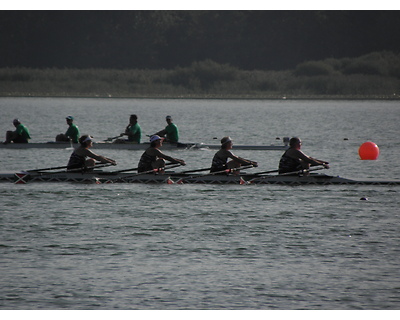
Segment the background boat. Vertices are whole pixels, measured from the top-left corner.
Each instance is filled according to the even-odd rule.
[[[0,149],[28,149],[35,148],[44,149],[51,148],[58,149],[75,148],[79,146],[78,144],[73,144],[66,142],[48,142],[38,143],[33,142],[24,144],[18,143],[0,144]],[[151,145],[148,143],[135,144],[133,143],[121,143],[99,142],[95,142],[93,145],[93,149],[129,150],[146,150]],[[163,143],[162,150],[187,149],[192,149],[192,150],[205,148],[214,150],[220,148],[220,145],[216,144],[194,143],[179,143],[177,144]],[[238,150],[286,150],[288,147],[284,145],[235,145],[234,148]]]

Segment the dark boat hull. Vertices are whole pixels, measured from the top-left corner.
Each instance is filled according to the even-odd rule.
[[[39,172],[0,173],[0,181],[5,182],[23,183],[40,182],[69,182],[92,183],[143,183],[147,184],[162,183],[204,184],[267,184],[290,185],[400,185],[400,180],[395,180],[353,179],[344,178],[337,176],[332,176],[323,174],[313,173],[309,175],[296,175],[290,176],[286,175],[264,176],[259,176],[252,174],[244,174],[240,176],[231,175],[192,175],[172,173],[168,174],[152,174],[118,173],[115,174],[102,171],[87,173],[73,173],[61,172],[51,173]]]

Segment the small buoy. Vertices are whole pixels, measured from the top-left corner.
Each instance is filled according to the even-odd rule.
[[[214,140],[217,140],[219,138],[217,137],[213,137]]]
[[[366,197],[361,197],[360,200],[367,201],[368,201],[368,198]]]
[[[363,160],[377,160],[379,156],[379,147],[374,143],[369,141],[364,143],[359,147],[358,153],[359,152],[360,159]]]
[[[342,139],[345,141],[350,140],[347,138]]]
[[[277,137],[274,139],[279,140],[280,140],[280,137]]]

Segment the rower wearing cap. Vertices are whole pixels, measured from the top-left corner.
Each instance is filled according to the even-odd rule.
[[[297,137],[292,137],[289,142],[289,148],[282,156],[279,163],[279,171],[278,169],[279,174],[300,171],[298,170],[308,169],[312,166],[323,165],[327,169],[329,169],[329,162],[324,161],[313,158],[308,156],[301,151],[302,141]]]
[[[78,143],[79,138],[80,134],[79,128],[73,123],[74,119],[74,117],[70,115],[66,117],[66,122],[69,127],[65,134],[60,134],[56,136],[56,141],[71,141],[74,143]]]
[[[184,160],[174,158],[164,154],[158,149],[162,146],[163,138],[157,135],[150,136],[150,147],[146,149],[146,150],[142,155],[139,162],[138,167],[138,172],[147,172],[156,169],[161,169],[165,167],[165,159],[173,163],[178,163],[182,165],[186,165]]]
[[[171,116],[169,115],[166,116],[166,121],[168,125],[162,130],[154,134],[162,137],[166,135],[166,137],[165,141],[167,142],[174,143],[178,143],[179,139],[179,132],[178,128],[173,122],[173,120]]]
[[[115,160],[102,156],[96,154],[92,152],[89,148],[91,148],[93,144],[93,138],[89,135],[82,135],[79,139],[80,146],[74,150],[70,157],[67,167],[68,170],[80,168],[94,167],[96,160],[102,163],[110,163],[113,165],[117,164]]]
[[[29,131],[27,127],[21,123],[19,119],[15,119],[13,120],[13,124],[17,130],[13,131],[7,131],[6,134],[6,139],[3,143],[3,144],[7,144],[12,142],[17,143],[28,143],[28,140],[32,138],[31,137]]]
[[[214,172],[223,171],[229,169],[238,168],[242,165],[251,165],[255,167],[258,166],[257,162],[241,158],[236,156],[230,151],[233,147],[233,143],[231,138],[227,136],[221,139],[221,149],[215,154],[213,158],[210,172]],[[233,159],[228,162],[228,158]]]

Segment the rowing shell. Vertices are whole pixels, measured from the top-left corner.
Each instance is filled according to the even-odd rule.
[[[231,175],[191,175],[174,173],[168,174],[146,174],[118,173],[114,174],[102,171],[87,173],[72,173],[68,172],[50,173],[31,172],[7,173],[0,173],[0,182],[13,182],[19,184],[35,182],[60,182],[99,183],[138,183],[151,184],[172,183],[181,181],[185,184],[244,184],[242,183],[263,184],[293,185],[400,185],[400,180],[349,179],[338,176],[333,176],[317,173],[311,173],[308,175],[301,175],[289,176],[285,175],[267,176],[263,176],[251,174],[243,174],[239,176]]]
[[[9,149],[19,149],[42,148],[59,148],[57,149],[75,148],[79,146],[78,144],[71,144],[68,142],[45,142],[41,143],[18,143],[0,144],[0,148]],[[103,149],[126,150],[144,150],[150,147],[150,143],[144,143],[138,144],[126,142],[126,143],[98,142],[93,144],[93,149]],[[167,143],[163,143],[162,149],[166,150],[183,149],[218,149],[222,146],[214,144],[192,143],[179,143],[175,144]],[[282,145],[235,145],[234,148],[238,150],[284,150],[288,149],[288,146]]]

